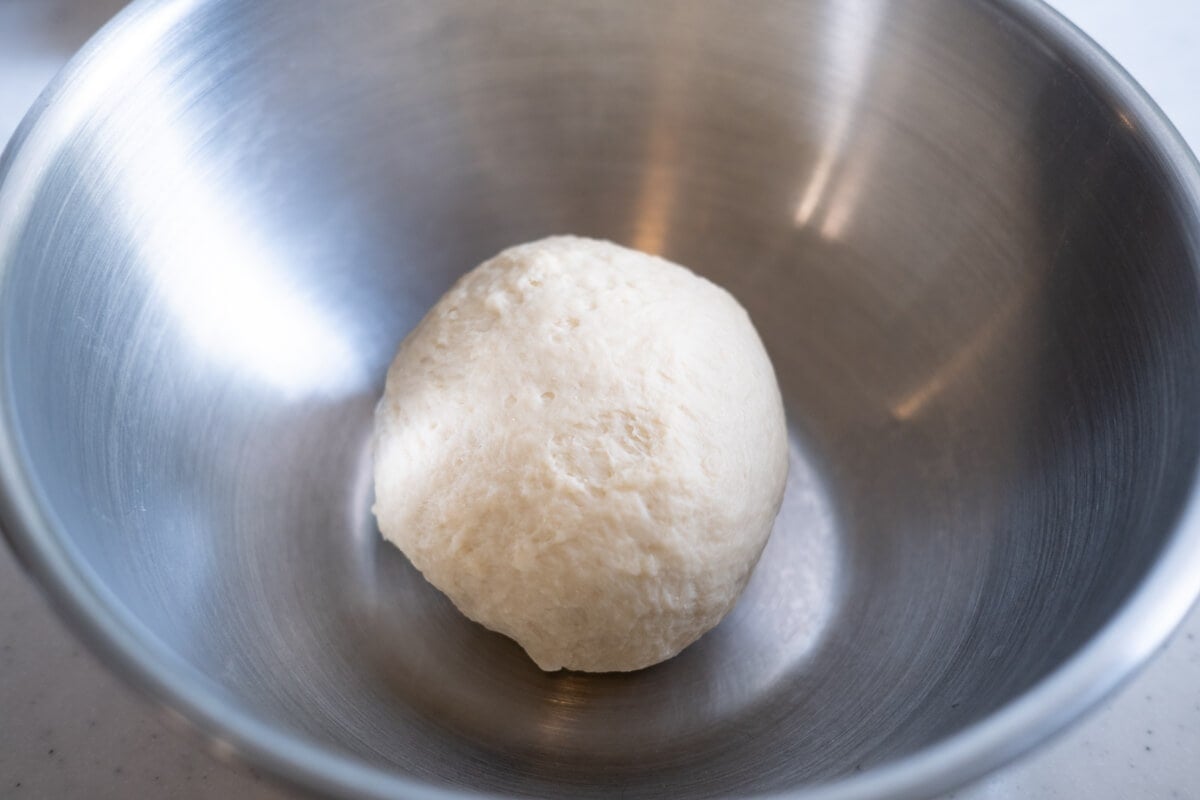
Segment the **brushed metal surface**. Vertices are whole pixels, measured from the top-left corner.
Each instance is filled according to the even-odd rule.
[[[37,105],[0,163],[0,462],[3,522],[19,554],[82,633],[129,676],[196,726],[219,752],[240,752],[313,789],[358,796],[721,796],[779,792],[798,797],[917,797],[953,785],[1009,758],[1065,724],[1136,667],[1165,637],[1200,590],[1200,535],[1194,501],[1200,423],[1197,169],[1190,155],[1137,87],[1053,13],[1027,2],[761,2],[664,2],[635,6],[590,2],[305,3],[175,0],[137,5],[104,31]],[[395,344],[457,275],[504,246],[558,231],[604,237],[684,262],[730,289],[750,311],[776,364],[792,421],[793,467],[783,514],[749,593],[729,620],[677,659],[635,675],[540,674],[512,643],[465,621],[377,534],[369,511],[371,410]]]

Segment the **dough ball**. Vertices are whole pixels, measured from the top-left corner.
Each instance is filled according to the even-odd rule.
[[[787,436],[781,399],[770,361],[745,311],[726,291],[671,262],[606,242],[562,235],[508,249],[459,279],[401,344],[376,413],[375,511],[382,533],[468,617],[517,641],[543,670],[629,671],[670,658],[719,622],[737,600],[766,542],[782,498],[787,470]]]

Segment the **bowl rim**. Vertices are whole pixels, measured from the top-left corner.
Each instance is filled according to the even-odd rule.
[[[64,537],[55,536],[59,524],[28,470],[25,446],[8,402],[0,405],[0,528],[23,567],[34,578],[57,612],[104,662],[160,709],[167,718],[197,735],[217,757],[244,759],[301,788],[360,798],[408,797],[417,800],[456,800],[503,796],[445,787],[388,772],[296,734],[277,729],[232,703],[196,669],[177,656],[120,605]],[[1116,614],[1073,656],[1005,706],[947,738],[910,755],[822,785],[757,796],[793,800],[848,800],[920,798],[951,790],[1009,762],[1065,728],[1131,677],[1169,639],[1200,593],[1200,467],[1194,467],[1190,489],[1159,558]],[[9,265],[5,257],[25,199],[86,103],[77,100],[102,92],[105,79],[141,50],[116,46],[130,39],[150,44],[207,0],[141,0],[122,10],[70,60],[34,103],[0,157],[0,288]],[[978,0],[1052,52],[1079,75],[1101,99],[1136,130],[1161,169],[1182,218],[1193,220],[1184,233],[1194,255],[1192,269],[1200,276],[1200,165],[1172,123],[1133,78],[1094,41],[1042,0]],[[9,396],[8,371],[0,369],[0,398]]]

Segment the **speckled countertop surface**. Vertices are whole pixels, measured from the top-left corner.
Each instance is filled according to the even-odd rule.
[[[173,798],[177,800],[295,800],[299,795],[277,787],[248,768],[220,763],[166,726],[161,713],[138,698],[69,635],[7,553],[0,548],[0,798]],[[1149,667],[1092,715],[1031,756],[942,800],[988,800],[995,798],[1122,800],[1129,798],[1177,798],[1200,800],[1200,611],[1198,607]],[[1193,0],[1059,0],[1053,3],[1107,48],[1152,94],[1195,148],[1200,149],[1200,102],[1194,92],[1200,73],[1200,4]],[[120,0],[0,0],[0,141],[4,141],[45,82],[81,43],[123,4]]]

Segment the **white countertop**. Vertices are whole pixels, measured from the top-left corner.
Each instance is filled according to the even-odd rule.
[[[162,714],[134,695],[66,632],[4,548],[0,550],[0,798],[51,798],[99,800],[139,797],[185,800],[294,800],[300,796],[279,788],[245,767],[220,763],[165,727]],[[1198,607],[1150,666],[1098,710],[1056,740],[1021,761],[943,799],[986,800],[993,798],[1123,800],[1130,798],[1177,798],[1200,800],[1200,611]],[[1200,150],[1200,98],[1194,90],[1200,75],[1200,2],[1189,0],[1057,0],[1054,4],[1103,45],[1148,89],[1196,150]],[[0,141],[5,140],[27,106],[62,62],[121,4],[119,0],[0,0]],[[3,33],[16,30],[47,32],[44,36],[5,37]]]

